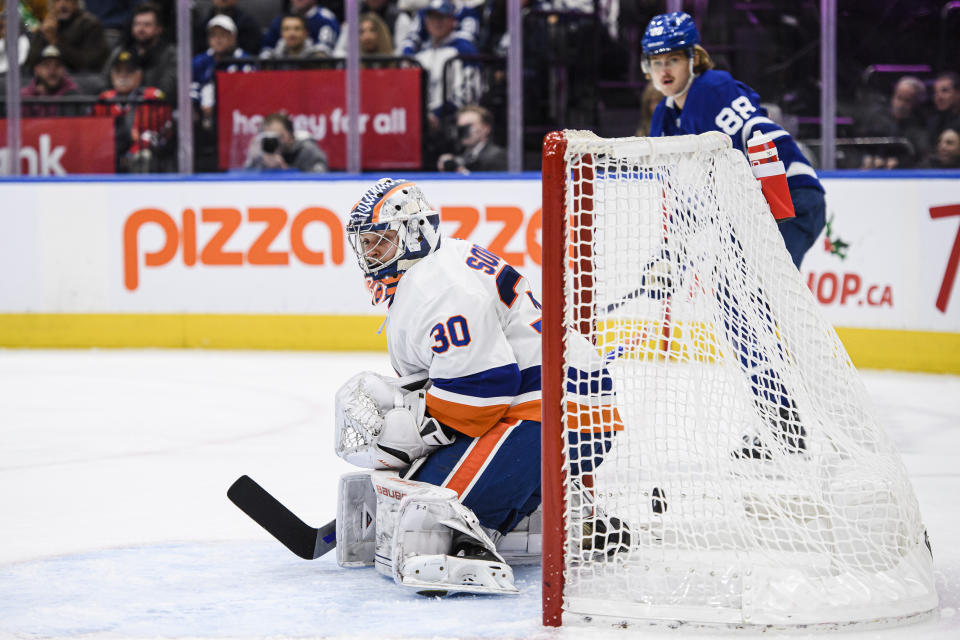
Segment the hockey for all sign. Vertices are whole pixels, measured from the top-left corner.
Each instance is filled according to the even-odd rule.
[[[289,116],[296,131],[308,134],[325,151],[331,169],[346,169],[346,139],[349,126],[345,98],[346,73],[341,70],[293,70],[243,73],[217,72],[219,163],[222,169],[242,168],[254,137],[260,132],[263,118],[270,113],[283,112]],[[421,165],[421,69],[379,69],[361,71],[361,97],[360,122],[362,165],[364,169],[419,169]]]
[[[106,116],[99,117],[41,118],[26,118],[21,121],[21,143],[19,154],[22,175],[41,176],[60,176],[79,173],[89,173],[106,174],[115,172],[114,119]],[[6,146],[7,125],[5,118],[0,121],[0,174],[7,173],[8,156]]]

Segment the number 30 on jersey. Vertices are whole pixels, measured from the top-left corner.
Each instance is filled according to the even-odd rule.
[[[431,329],[430,336],[434,339],[434,344],[431,348],[432,351],[439,354],[447,351],[451,345],[459,347],[465,346],[470,343],[470,334],[466,319],[461,315],[451,316],[445,323],[438,323]]]

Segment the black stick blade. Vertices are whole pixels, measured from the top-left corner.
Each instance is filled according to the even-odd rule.
[[[227,496],[234,504],[296,555],[304,559],[315,559],[336,547],[335,520],[320,529],[312,527],[301,520],[251,478],[245,475],[237,479],[228,490]]]

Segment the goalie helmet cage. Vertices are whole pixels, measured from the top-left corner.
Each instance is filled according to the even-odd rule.
[[[890,439],[880,426],[855,368],[791,261],[747,161],[721,133],[661,138],[602,139],[589,132],[565,131],[548,134],[543,147],[543,624],[594,620],[623,624],[635,620],[681,621],[712,626],[842,625],[901,622],[922,617],[937,607],[929,547],[912,486]],[[594,362],[583,364],[581,342]],[[616,536],[616,518],[629,528]],[[612,401],[615,411],[596,410]]]

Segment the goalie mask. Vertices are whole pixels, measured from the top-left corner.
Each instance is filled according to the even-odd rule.
[[[650,57],[658,55],[678,51],[682,51],[688,56],[690,75],[687,85],[679,95],[687,91],[694,78],[694,47],[700,43],[699,33],[690,15],[684,12],[677,11],[669,13],[656,15],[649,22],[641,40],[642,52],[641,65],[645,74],[651,75]],[[659,91],[662,87],[656,87]]]
[[[372,291],[374,305],[385,300],[391,301],[400,277],[417,262],[437,249],[440,243],[439,215],[427,202],[420,188],[412,182],[383,178],[370,188],[352,208],[346,230],[349,242]]]

